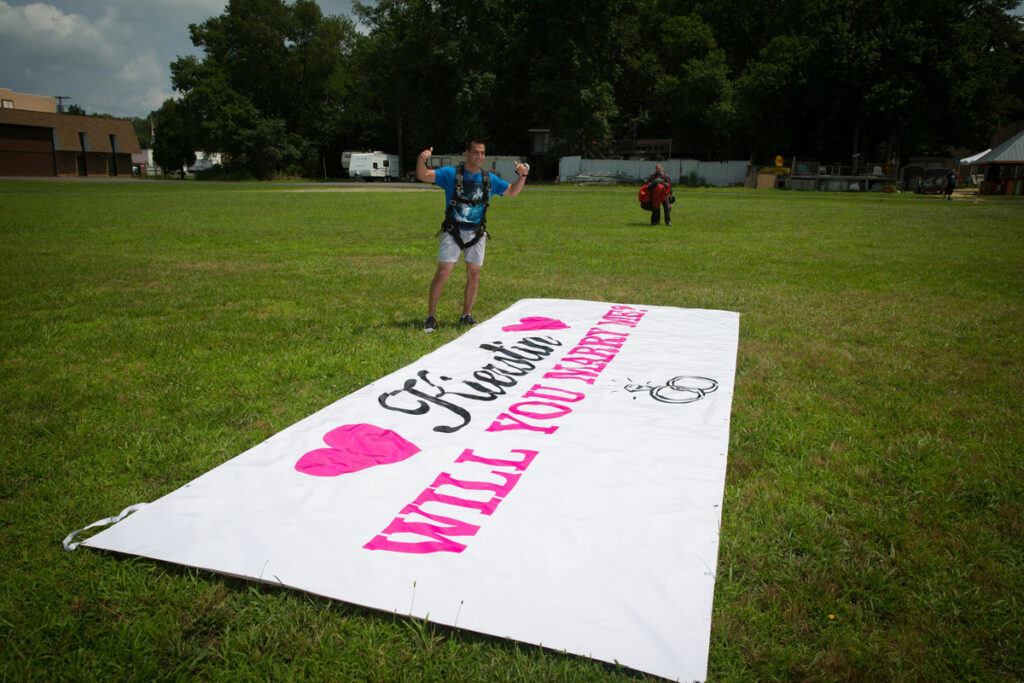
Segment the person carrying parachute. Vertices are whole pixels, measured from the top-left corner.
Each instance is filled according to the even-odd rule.
[[[656,164],[654,173],[646,179],[644,184],[638,192],[638,199],[643,209],[651,212],[651,225],[660,225],[661,207],[664,206],[665,220],[666,226],[671,226],[671,220],[670,216],[671,206],[675,199],[671,189],[671,179],[663,171],[662,164]]]

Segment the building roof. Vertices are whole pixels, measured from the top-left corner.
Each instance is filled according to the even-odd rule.
[[[82,151],[79,133],[84,133],[88,139],[89,151],[96,152],[138,153],[141,149],[132,122],[126,119],[57,114],[25,110],[0,108],[0,124],[48,128],[56,131],[55,142],[58,150],[73,151]],[[119,150],[112,149],[111,135],[116,136]]]
[[[56,97],[35,95],[16,92],[6,88],[0,88],[0,99],[4,99],[4,104],[14,109],[53,113],[58,113],[57,102]]]
[[[998,163],[1024,163],[1024,129],[1015,135],[996,147],[974,162],[975,164]]]

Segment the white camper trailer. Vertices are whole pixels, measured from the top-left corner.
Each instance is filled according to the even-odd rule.
[[[399,175],[398,163],[398,156],[378,151],[364,153],[351,153],[348,171],[351,177],[369,180],[380,179],[387,181],[398,179]]]
[[[341,163],[343,171],[347,174],[349,173],[351,159],[351,155],[359,153],[358,151],[343,151],[341,158]]]

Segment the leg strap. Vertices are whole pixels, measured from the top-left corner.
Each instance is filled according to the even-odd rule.
[[[476,224],[473,229],[474,231],[473,237],[467,241],[463,241],[461,237],[461,231],[457,226],[446,222],[442,225],[442,229],[436,234],[439,235],[444,232],[452,236],[461,251],[473,246],[485,236],[491,238],[485,227]]]

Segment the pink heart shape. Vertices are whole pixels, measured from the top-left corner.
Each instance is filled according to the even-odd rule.
[[[368,424],[367,423],[343,425],[328,432],[323,439],[330,448],[315,449],[303,455],[295,465],[296,471],[314,476],[335,476],[355,472],[375,466],[395,463],[409,458],[421,449],[393,431]]]
[[[502,330],[506,332],[519,331],[528,331],[551,330],[569,329],[568,325],[559,320],[539,316],[521,318],[520,323],[503,327]]]

